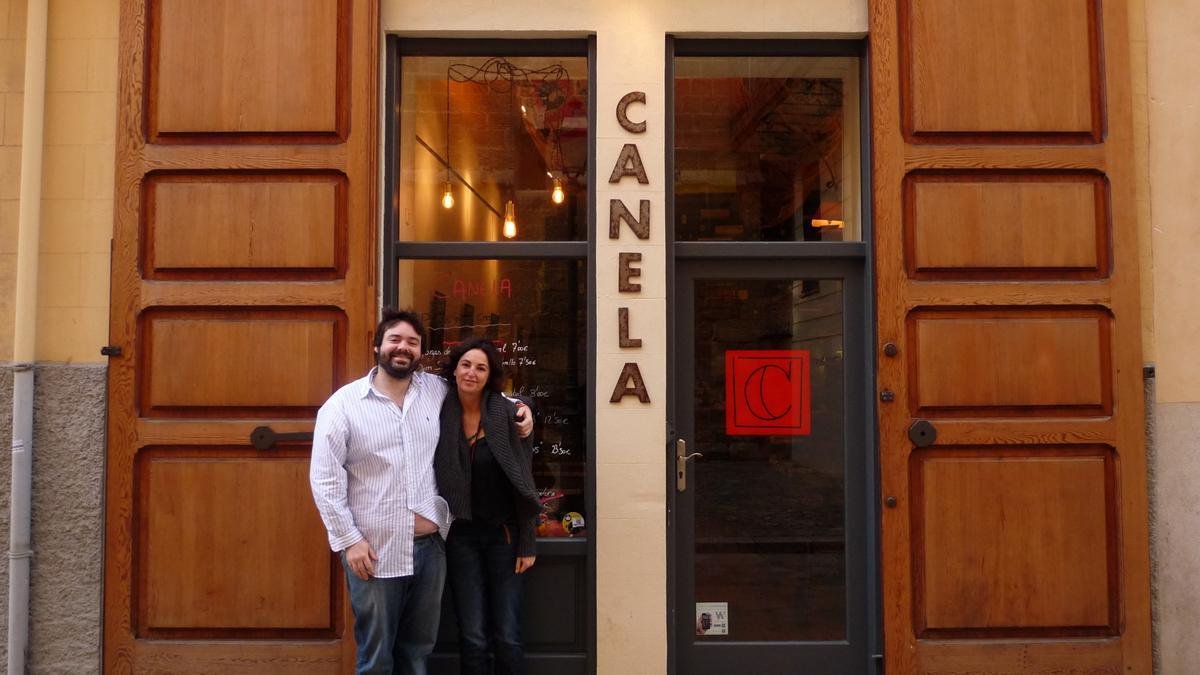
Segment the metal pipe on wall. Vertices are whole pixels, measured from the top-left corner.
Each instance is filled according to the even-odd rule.
[[[38,275],[47,41],[48,0],[28,0],[27,11],[19,204],[18,209],[18,244],[14,310],[12,461],[10,508],[7,673],[21,675],[25,674],[28,649],[31,541],[31,496],[33,437],[34,364],[35,358]]]

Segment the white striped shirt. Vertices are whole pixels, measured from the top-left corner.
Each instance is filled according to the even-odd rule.
[[[436,523],[445,538],[452,518],[446,503],[438,494],[433,469],[433,460],[440,429],[439,413],[449,386],[439,376],[415,371],[401,407],[373,387],[374,367],[366,377],[347,384],[332,395],[319,410],[315,426],[309,477],[315,502],[326,527],[331,549],[339,552],[365,538],[378,556],[374,576],[383,578],[413,575],[414,512]]]

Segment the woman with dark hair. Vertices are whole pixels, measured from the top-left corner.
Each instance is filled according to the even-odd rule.
[[[488,654],[490,645],[497,675],[525,673],[520,627],[522,596],[522,574],[535,563],[536,518],[540,507],[532,476],[532,440],[519,438],[515,425],[516,405],[501,393],[502,367],[499,352],[489,340],[477,339],[454,347],[441,371],[451,385],[441,411],[441,430],[434,465],[440,495],[447,501],[454,519],[446,544],[448,578],[459,623],[461,672],[465,674],[489,673]]]

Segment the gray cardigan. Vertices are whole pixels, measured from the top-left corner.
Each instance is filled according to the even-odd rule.
[[[520,439],[515,424],[516,405],[503,396],[486,390],[481,403],[483,423],[491,452],[509,480],[513,488],[518,529],[516,552],[518,556],[535,556],[536,520],[541,509],[532,474],[532,438]],[[439,439],[434,462],[435,475],[440,495],[446,500],[454,518],[471,519],[471,471],[469,445],[462,430],[462,406],[452,384],[441,410]]]

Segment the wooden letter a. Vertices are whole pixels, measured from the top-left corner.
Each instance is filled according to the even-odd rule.
[[[637,397],[641,403],[650,403],[650,398],[637,363],[626,362],[610,398],[610,403],[619,403],[623,397],[632,395]]]

